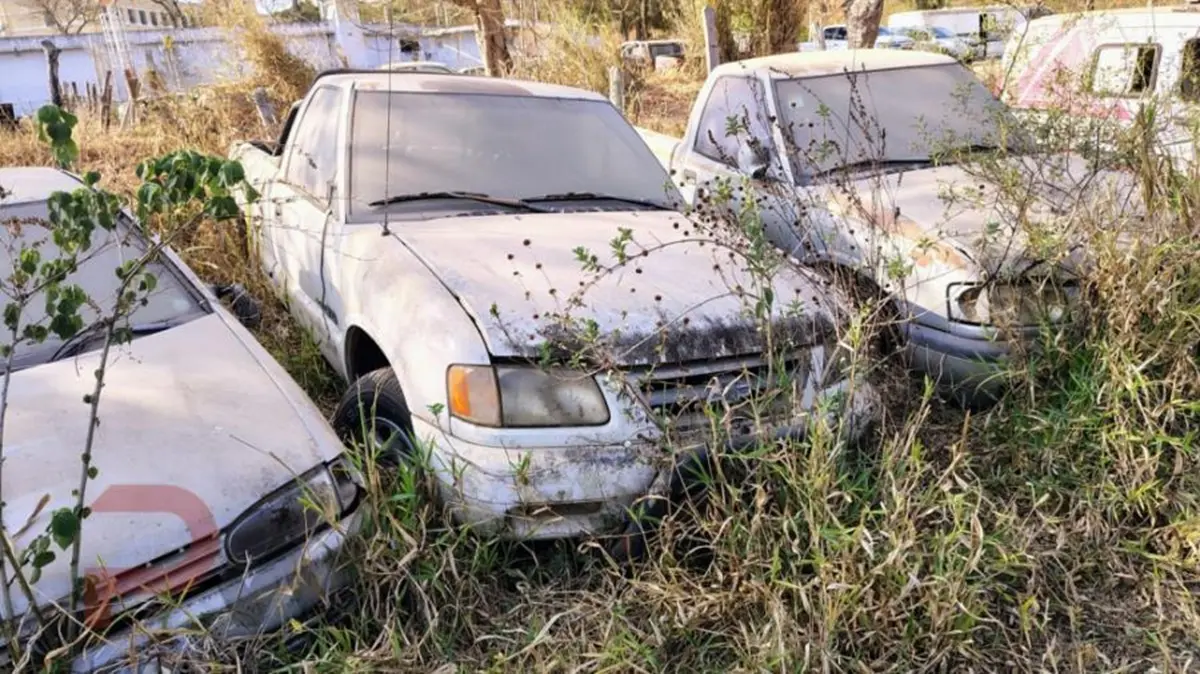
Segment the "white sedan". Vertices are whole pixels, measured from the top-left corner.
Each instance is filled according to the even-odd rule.
[[[109,354],[93,452],[98,474],[88,484],[86,501],[92,512],[82,525],[82,573],[91,580],[84,611],[97,633],[72,664],[73,671],[133,667],[154,659],[153,633],[202,629],[209,635],[236,637],[257,634],[309,613],[346,579],[337,554],[357,521],[358,483],[343,457],[344,447],[305,393],[171,251],[165,250],[150,268],[158,287],[129,318],[135,337]],[[84,332],[72,339],[16,346],[4,430],[4,527],[22,550],[45,528],[54,509],[73,507],[88,426],[88,406],[81,401],[92,389],[103,343],[101,331]],[[50,168],[0,168],[0,221],[8,251],[48,237],[48,200],[54,192],[86,189],[75,177]],[[113,298],[119,282],[114,272],[122,261],[143,256],[149,245],[126,213],[112,233],[97,230],[89,256],[70,277],[102,307]],[[72,585],[67,552],[60,551],[31,589],[43,611],[67,604]],[[43,303],[35,300],[21,317],[25,323],[40,321]],[[29,602],[14,589],[14,613],[28,619]],[[0,278],[12,276],[11,257],[2,256]],[[13,668],[7,648],[0,647],[0,669]],[[24,620],[22,629],[33,630],[33,620]]]

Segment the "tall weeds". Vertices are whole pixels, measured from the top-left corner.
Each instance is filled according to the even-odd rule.
[[[999,407],[974,416],[930,398],[923,385],[889,363],[876,375],[889,403],[877,442],[861,449],[843,447],[824,434],[726,457],[724,478],[706,502],[670,517],[650,560],[628,571],[566,545],[526,546],[481,539],[439,523],[415,481],[403,475],[370,473],[369,530],[357,544],[360,579],[341,611],[288,629],[297,651],[270,640],[247,649],[194,652],[192,658],[231,671],[472,671],[1116,671],[1187,671],[1200,659],[1200,518],[1196,428],[1200,409],[1200,244],[1195,243],[1196,178],[1177,179],[1146,155],[1135,168],[1149,201],[1140,213],[1096,197],[1070,220],[1092,255],[1086,320],[1072,333],[1047,334],[1040,348],[1015,365],[1020,383]],[[300,95],[311,77],[265,32],[243,32],[259,79],[207,89],[131,129],[103,133],[94,120],[81,120],[79,166],[133,182],[131,162],[183,146],[222,153],[235,138],[264,135],[245,97],[251,85],[267,86],[282,102]],[[606,68],[616,63],[619,35],[605,30],[595,45],[579,39],[589,28],[566,20],[543,40],[548,58],[517,61],[515,75],[607,91]],[[266,298],[267,284],[227,229],[205,222],[177,246],[190,265],[209,281],[241,281]],[[268,303],[259,336],[318,400],[330,401],[340,386],[280,306]],[[26,129],[0,137],[0,164],[49,164],[52,160]],[[680,88],[698,86],[684,75],[654,76],[650,83],[676,82]],[[677,133],[683,120],[661,115],[650,123]]]

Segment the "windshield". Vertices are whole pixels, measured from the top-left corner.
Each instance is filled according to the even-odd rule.
[[[788,140],[789,158],[798,182],[806,182],[818,173],[867,162],[928,162],[954,149],[975,146],[1002,146],[1014,149],[1018,147],[1012,114],[965,68],[958,64],[948,64],[834,75],[796,80],[775,80],[775,87],[783,133]]]
[[[549,98],[518,95],[360,92],[355,99],[350,142],[350,221],[370,221],[383,212],[433,218],[488,207],[468,200],[414,201],[373,207],[370,203],[401,195],[444,192],[477,193],[505,199],[529,199],[551,194],[592,193],[674,207],[680,198],[661,164],[626,119],[606,101]]]
[[[78,269],[66,279],[66,284],[78,284],[95,303],[95,307],[84,306],[81,311],[85,327],[113,310],[120,281],[115,272],[122,263],[143,256],[147,249],[144,241],[128,227],[120,226],[112,232],[97,229],[93,235],[92,248],[84,254]],[[47,202],[37,201],[0,205],[0,285],[0,303],[7,305],[13,301],[10,281],[13,271],[13,260],[21,248],[36,245],[43,261],[57,258],[60,254],[50,235]],[[201,315],[206,311],[175,271],[163,263],[151,263],[146,270],[155,276],[156,284],[145,305],[135,309],[128,319],[130,327],[173,325]],[[40,344],[21,343],[15,347],[14,370],[48,362],[64,343],[52,334],[46,341]],[[21,325],[46,325],[45,298],[36,295],[26,306],[20,321]],[[11,344],[8,331],[4,330],[0,337],[0,343]]]
[[[675,43],[664,44],[652,45],[650,48],[651,55],[654,57],[663,56],[681,56],[683,53],[682,45]]]

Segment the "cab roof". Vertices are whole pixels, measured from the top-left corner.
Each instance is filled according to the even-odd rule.
[[[713,71],[714,75],[727,75],[764,70],[778,73],[791,77],[812,77],[843,73],[847,71],[873,71],[897,68],[916,67],[957,63],[953,57],[931,52],[885,49],[860,49],[856,50],[835,50],[787,53],[722,64]]]
[[[565,86],[529,81],[466,75],[457,73],[449,74],[422,72],[415,70],[335,70],[319,74],[313,84],[349,87],[362,91],[376,91],[402,93],[473,94],[606,101],[605,97],[593,92]]]
[[[1162,28],[1180,25],[1190,27],[1200,24],[1200,3],[1185,4],[1151,7],[1137,7],[1056,14],[1038,18],[1030,22],[1030,26],[1055,26],[1065,24],[1069,25],[1076,22],[1089,22],[1094,25],[1109,18],[1115,23],[1151,25]]]

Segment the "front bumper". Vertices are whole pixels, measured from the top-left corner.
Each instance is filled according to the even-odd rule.
[[[504,448],[471,444],[415,420],[418,438],[434,438],[432,462],[437,472],[440,497],[456,520],[481,534],[518,539],[550,539],[611,533],[625,527],[631,506],[645,497],[667,496],[676,465],[694,453],[712,451],[711,444],[718,434],[668,450],[652,440],[631,439],[621,444],[528,449]],[[844,380],[817,393],[806,409],[824,411],[824,423],[843,432],[843,438],[852,442],[862,438],[879,417],[882,407],[878,393],[868,382]],[[813,421],[809,415],[741,437],[727,445],[735,447],[766,441],[805,436]]]
[[[939,393],[947,395],[965,406],[976,408],[989,406],[997,402],[1009,386],[1008,366],[1014,345],[1010,340],[998,338],[993,330],[986,327],[951,322],[930,312],[921,312],[904,325],[905,338],[904,354],[908,367],[930,377]],[[1038,334],[1038,327],[1030,327],[1017,335],[1023,346],[1031,344]]]
[[[357,530],[361,515],[356,511],[342,520],[339,527],[327,529],[308,540],[305,544],[254,570],[182,601],[167,611],[114,634],[106,635],[103,641],[89,646],[72,663],[71,672],[95,672],[105,674],[146,674],[172,670],[171,662],[185,657],[199,639],[233,639],[250,637],[277,630],[289,621],[309,615],[338,590],[348,584],[351,574],[340,552],[347,537]]]

